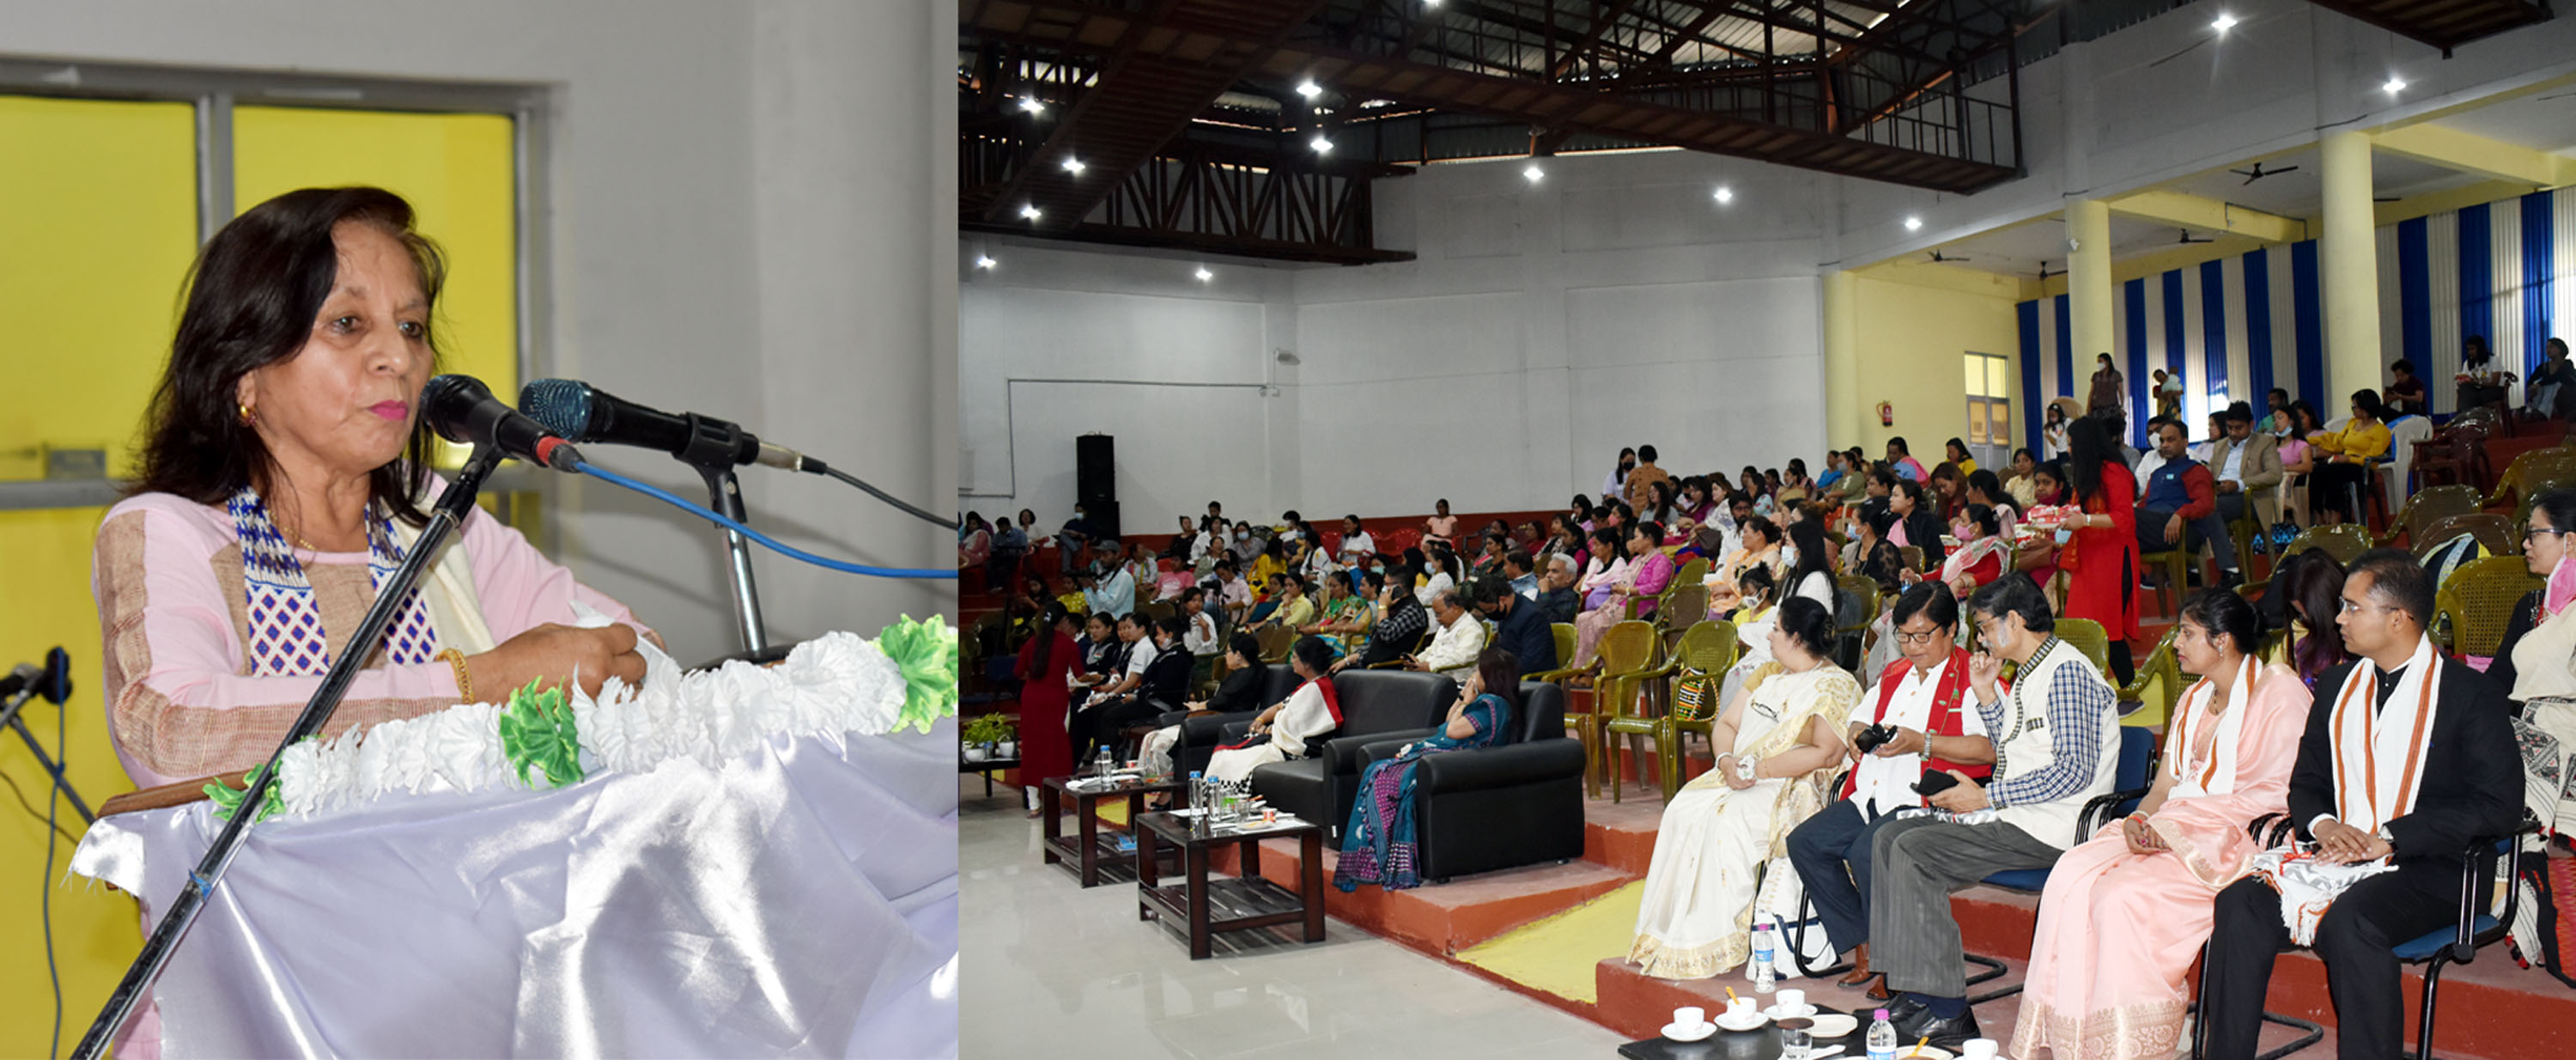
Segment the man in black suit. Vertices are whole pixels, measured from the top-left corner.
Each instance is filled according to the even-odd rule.
[[[2502,838],[2518,824],[2524,792],[2504,691],[2465,665],[2437,654],[2423,634],[2435,602],[2430,575],[2405,551],[2377,548],[2356,559],[2344,583],[2338,620],[2346,645],[2361,659],[2321,675],[2288,792],[2288,808],[2300,836],[2315,841],[2322,862],[2358,863],[2393,857],[2394,870],[2367,877],[2337,894],[2315,927],[2313,948],[2326,966],[2338,1022],[2339,1056],[2348,1060],[2400,1056],[2404,1016],[2400,966],[2390,947],[2457,922],[2465,850],[2472,840]],[[2203,993],[2211,1058],[2254,1057],[2262,1004],[2277,952],[2290,941],[2280,894],[2261,876],[2249,876],[2224,889],[2216,900],[2211,961]],[[2425,710],[2432,716],[2420,745],[2403,736],[2383,743],[2371,738],[2384,723],[2411,724]],[[2391,780],[2373,792],[2372,777]],[[2410,793],[2402,778],[2420,778]]]
[[[1556,669],[1556,651],[1552,628],[1536,604],[1514,591],[1506,579],[1489,575],[1475,581],[1472,591],[1473,604],[1477,611],[1495,623],[1496,628],[1491,644],[1510,652],[1516,661],[1520,678]]]

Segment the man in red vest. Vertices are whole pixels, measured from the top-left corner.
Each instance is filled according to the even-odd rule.
[[[1850,953],[1853,970],[1841,982],[1856,986],[1876,977],[1867,964],[1871,847],[1879,827],[1896,810],[1925,804],[1913,786],[1926,775],[1956,770],[1973,778],[1987,777],[1995,756],[1981,717],[1969,698],[1969,653],[1954,640],[1959,604],[1947,585],[1925,580],[1904,590],[1891,615],[1901,657],[1876,680],[1870,716],[1853,719],[1845,742],[1853,761],[1841,785],[1842,799],[1801,823],[1787,838],[1788,854],[1837,951]],[[1889,738],[1864,756],[1855,743],[1872,725],[1885,726]],[[1884,982],[1870,989],[1872,998],[1887,998]]]

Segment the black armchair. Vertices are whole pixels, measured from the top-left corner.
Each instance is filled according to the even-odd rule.
[[[1442,718],[1457,696],[1457,683],[1445,675],[1405,671],[1346,670],[1332,678],[1344,724],[1330,737],[1310,744],[1307,758],[1259,766],[1249,777],[1251,790],[1277,809],[1323,825],[1328,837],[1336,840],[1355,800],[1358,773],[1365,762],[1362,747],[1400,733],[1424,730]],[[1249,725],[1248,721],[1225,725],[1225,739],[1237,740]]]
[[[1232,738],[1224,735],[1228,726],[1247,726],[1259,711],[1246,711],[1192,715],[1185,711],[1168,712],[1160,718],[1160,725],[1180,725],[1179,737],[1171,751],[1175,774],[1184,777],[1193,772],[1203,772],[1212,753],[1220,743]],[[1269,667],[1259,700],[1265,709],[1286,699],[1303,681],[1287,665]]]
[[[1436,884],[1458,876],[1581,857],[1584,843],[1583,781],[1586,759],[1581,742],[1567,738],[1563,722],[1563,690],[1553,683],[1525,682],[1520,685],[1521,706],[1513,720],[1510,742],[1480,749],[1429,755],[1420,760],[1414,788],[1418,875]],[[1394,757],[1405,745],[1432,734],[1432,729],[1404,737],[1375,739],[1363,748],[1363,766]]]

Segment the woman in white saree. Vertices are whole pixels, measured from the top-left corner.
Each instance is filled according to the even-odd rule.
[[[1712,745],[1724,749],[1712,769],[1681,789],[1664,812],[1629,955],[1646,975],[1670,979],[1706,978],[1742,964],[1748,955],[1751,912],[1762,863],[1785,854],[1785,836],[1828,801],[1827,782],[1844,755],[1845,718],[1862,693],[1858,681],[1828,661],[1835,629],[1832,611],[1811,599],[1796,596],[1780,604],[1768,641],[1775,660],[1756,672],[1713,725]]]

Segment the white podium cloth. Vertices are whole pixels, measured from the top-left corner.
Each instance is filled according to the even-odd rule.
[[[713,764],[677,756],[643,772],[602,774],[566,788],[392,793],[361,807],[259,823],[154,990],[166,1056],[949,1057],[957,1054],[956,722],[952,716],[925,733],[771,736]],[[151,926],[221,828],[206,801],[100,819],[83,839],[72,870],[138,894]]]

